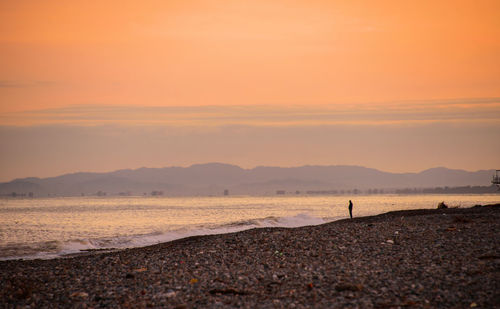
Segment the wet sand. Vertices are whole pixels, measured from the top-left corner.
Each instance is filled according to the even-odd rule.
[[[104,307],[231,308],[236,307],[259,308],[438,308],[487,308],[500,307],[500,204],[487,206],[458,209],[397,211],[376,216],[342,220],[322,225],[290,229],[282,228],[255,229],[229,234],[193,237],[147,247],[111,252],[89,252],[81,256],[48,260],[32,260],[0,261],[0,307]]]

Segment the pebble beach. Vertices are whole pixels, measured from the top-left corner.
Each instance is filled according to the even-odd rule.
[[[493,205],[461,208],[397,211],[374,216],[342,220],[320,225],[297,228],[269,228],[253,229],[235,233],[192,237],[147,247],[108,252],[101,251],[87,252],[76,256],[47,260],[20,260],[0,261],[0,308],[92,308],[107,307],[140,308],[351,308],[500,308],[500,204]]]

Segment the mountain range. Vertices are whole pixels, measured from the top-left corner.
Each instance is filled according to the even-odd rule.
[[[400,188],[420,188],[466,186],[489,186],[494,170],[482,170],[473,172],[440,167],[430,169],[417,173],[392,173],[359,166],[312,166],[290,167],[271,167],[261,166],[250,169],[244,169],[234,165],[218,163],[195,164],[189,167],[144,168],[119,170],[105,173],[75,173],[47,178],[23,178],[0,184],[0,195],[10,195],[14,192],[21,195],[31,193],[35,196],[55,195],[59,196],[102,195],[132,195],[159,194],[171,196],[188,195],[222,195],[225,189],[231,194],[274,194],[278,191],[293,192],[321,191],[328,192],[347,190],[362,190],[375,189],[392,190]]]

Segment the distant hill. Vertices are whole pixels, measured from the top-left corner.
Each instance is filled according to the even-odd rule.
[[[0,184],[0,194],[5,195],[14,192],[20,194],[33,192],[35,196],[45,196],[49,195],[67,196],[92,195],[97,193],[110,195],[127,194],[140,195],[154,191],[161,192],[165,195],[221,195],[226,188],[232,194],[274,194],[277,190],[292,191],[312,191],[357,190],[379,189],[392,190],[400,188],[421,188],[467,186],[489,186],[494,170],[484,170],[473,172],[443,168],[433,168],[417,173],[390,173],[358,166],[306,166],[285,168],[260,166],[252,169],[245,169],[232,165],[219,163],[196,164],[189,167],[143,168],[122,170],[106,173],[76,173],[47,178],[26,178]]]

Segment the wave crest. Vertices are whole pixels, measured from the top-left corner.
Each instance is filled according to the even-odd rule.
[[[294,216],[282,217],[270,217],[251,219],[232,222],[220,225],[209,225],[187,226],[173,230],[157,231],[153,233],[138,235],[124,235],[116,237],[106,238],[84,239],[74,239],[67,241],[51,241],[28,244],[12,244],[0,247],[1,251],[0,260],[19,259],[48,259],[73,255],[91,251],[112,250],[147,246],[193,236],[220,234],[232,233],[254,228],[277,227],[291,228],[304,226],[324,224],[330,220],[312,216],[308,214],[298,214]]]

